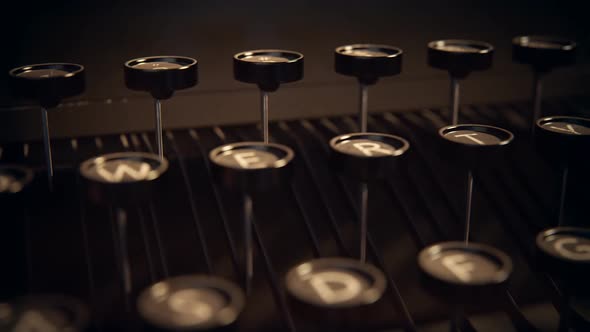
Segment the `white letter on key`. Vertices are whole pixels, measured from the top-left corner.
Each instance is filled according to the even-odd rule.
[[[365,155],[370,157],[374,155],[373,152],[379,152],[376,154],[381,155],[392,155],[393,153],[392,151],[388,149],[382,148],[379,144],[370,142],[363,142],[361,143],[353,143],[353,145],[356,149],[360,151]]]

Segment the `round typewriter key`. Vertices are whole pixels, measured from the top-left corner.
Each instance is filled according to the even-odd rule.
[[[426,286],[435,293],[446,297],[461,296],[460,300],[475,299],[483,294],[493,295],[496,290],[506,284],[512,272],[512,263],[510,258],[499,250],[483,244],[459,242],[443,242],[427,247],[420,252],[418,258],[418,263],[423,273]]]
[[[435,68],[449,71],[452,77],[463,78],[472,71],[489,69],[491,67],[494,50],[492,45],[481,41],[465,40],[438,40],[428,43],[428,61],[429,65]]]
[[[19,96],[37,101],[41,107],[41,116],[43,132],[44,149],[45,155],[49,188],[52,189],[53,167],[52,154],[50,140],[48,113],[48,108],[52,108],[58,105],[63,98],[71,97],[82,93],[85,88],[85,73],[83,65],[68,63],[45,63],[24,66],[12,69],[9,73],[13,90]]]
[[[459,110],[460,88],[459,80],[464,78],[472,71],[489,69],[492,64],[494,50],[493,46],[485,42],[469,40],[439,40],[428,43],[428,64],[435,68],[448,71],[450,75],[450,107],[452,111],[451,118],[451,124],[455,125],[458,124]]]
[[[536,121],[536,130],[534,131],[535,145],[536,149],[541,156],[561,172],[561,188],[558,211],[558,225],[563,225],[565,222],[565,216],[566,194],[568,186],[568,176],[570,167],[577,167],[581,169],[590,165],[590,157],[586,152],[590,146],[590,119],[577,117],[563,116],[551,116],[542,118]]]
[[[540,232],[536,239],[536,243],[539,250],[539,256],[542,262],[550,271],[550,273],[571,279],[578,279],[587,281],[590,276],[590,229],[571,227],[556,227]]]
[[[140,152],[122,152],[103,155],[92,158],[83,162],[80,167],[80,173],[88,186],[89,194],[99,202],[105,200],[117,204],[126,205],[122,202],[131,200],[134,201],[145,197],[150,194],[150,186],[165,173],[168,167],[168,163],[166,159],[161,159],[157,156],[153,154]]]
[[[409,148],[408,141],[400,137],[392,135],[379,133],[352,133],[333,137],[330,143],[333,153],[333,162],[336,169],[345,171],[359,178],[364,181],[375,178],[382,177],[391,170],[392,165],[391,161],[398,157],[402,156]]]
[[[128,61],[124,65],[126,86],[132,90],[145,91],[151,93],[155,99],[167,99],[171,97],[174,91],[189,88],[195,86],[198,81],[198,64],[196,59],[182,56],[150,56],[133,59]]]
[[[343,75],[358,77],[360,84],[374,84],[381,77],[397,75],[401,72],[402,58],[403,53],[401,49],[392,46],[372,44],[355,44],[342,46],[336,48],[334,54],[335,71]]]
[[[44,331],[67,332],[86,332],[89,324],[89,312],[85,305],[76,299],[60,295],[38,295],[20,298],[13,302],[0,303],[0,330],[5,331]]]
[[[22,166],[12,165],[2,165],[0,168],[0,196],[11,195],[19,193],[23,191],[32,181],[34,176],[33,171],[28,168]]]
[[[487,165],[489,162],[498,158],[498,154],[504,152],[504,147],[510,143],[514,137],[512,133],[502,128],[484,125],[472,124],[462,124],[443,127],[439,130],[439,134],[443,139],[445,151],[443,155],[450,158],[459,164],[470,168],[482,165]]]
[[[577,45],[575,41],[560,37],[548,36],[517,36],[512,41],[513,57],[514,61],[525,64],[532,65],[535,70],[540,71],[547,71],[555,67],[560,66],[570,65],[575,63]]]
[[[375,317],[375,305],[381,299],[386,287],[386,280],[382,272],[372,265],[347,258],[319,258],[302,263],[290,269],[284,278],[293,310],[304,319],[316,326],[320,326],[326,330],[353,330],[366,329],[374,323],[378,325],[379,317]]]
[[[566,116],[551,116],[539,119],[536,124],[538,129],[535,132],[535,142],[537,150],[548,160],[555,164],[560,164],[564,166],[572,162],[580,162],[589,160],[585,152],[590,146],[590,119],[586,118]]]
[[[264,50],[253,50],[241,52],[234,55],[233,60],[234,76],[236,80],[246,83],[250,83],[257,84],[262,91],[271,92],[277,90],[280,84],[297,81],[303,79],[303,55],[298,52],[283,50],[266,49]]]
[[[514,61],[520,63],[530,65],[534,71],[533,82],[533,107],[531,131],[534,135],[536,129],[535,123],[541,115],[542,87],[544,75],[555,67],[575,64],[576,58],[577,46],[574,41],[559,37],[547,36],[517,36],[512,41],[512,56]]]
[[[292,171],[291,165],[294,155],[293,151],[289,148],[283,145],[273,143],[253,142],[239,142],[218,147],[211,151],[209,157],[212,162],[214,174],[219,180],[223,184],[229,189],[241,192],[264,191],[289,182]]]
[[[299,264],[290,270],[286,276],[287,289],[291,295],[304,302],[320,307],[355,307],[373,303],[380,299],[386,287],[386,282],[383,273],[370,264],[361,263],[357,260],[344,258],[321,258]]]
[[[202,275],[184,275],[170,278],[159,282],[145,289],[140,295],[137,302],[138,310],[141,316],[154,330],[163,331],[198,331],[205,330],[210,331],[225,328],[235,323],[244,306],[245,297],[241,289],[233,283],[220,278]]]
[[[46,63],[38,64],[28,65],[12,69],[9,73],[11,77],[15,92],[20,96],[39,101],[44,108],[56,107],[63,98],[74,96],[83,92],[85,87],[84,76],[84,68],[82,65],[70,63]]]
[[[154,97],[155,125],[156,139],[158,154],[160,158],[164,157],[163,150],[161,100],[171,98],[175,91],[194,87],[198,82],[198,65],[197,60],[189,57],[179,56],[150,56],[129,60],[124,65],[125,84],[130,90],[144,91],[148,92]]]

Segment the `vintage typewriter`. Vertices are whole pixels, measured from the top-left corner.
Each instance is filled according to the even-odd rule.
[[[269,121],[284,89],[303,78],[308,58],[300,52],[280,49],[258,49],[236,53],[231,59],[234,80],[259,89],[260,120],[225,122],[213,115],[210,121],[162,126],[162,120],[178,108],[173,102],[187,89],[198,89],[201,70],[207,65],[192,57],[177,55],[139,57],[123,62],[120,80],[141,98],[75,99],[90,87],[83,63],[45,63],[16,67],[9,72],[11,93],[32,103],[13,103],[5,113],[41,109],[40,135],[5,138],[0,144],[0,203],[4,214],[1,238],[0,331],[448,331],[590,331],[590,234],[586,212],[590,139],[590,108],[586,95],[576,95],[542,98],[542,80],[577,62],[580,46],[566,38],[530,35],[512,38],[511,59],[533,69],[533,97],[513,102],[487,102],[460,105],[460,86],[469,86],[472,72],[489,70],[498,51],[489,43],[462,39],[438,39],[425,45],[427,65],[450,74],[450,106],[392,111],[388,108],[369,112],[369,90],[401,72],[407,55],[398,47],[379,44],[350,44],[334,48],[331,57],[334,71],[343,79],[358,83],[358,113],[351,115],[297,115]],[[74,112],[88,107],[109,110],[135,108],[149,128],[76,130],[73,122],[57,135],[50,134],[51,114]],[[244,113],[258,106],[249,98]],[[189,102],[198,104],[198,95]]]

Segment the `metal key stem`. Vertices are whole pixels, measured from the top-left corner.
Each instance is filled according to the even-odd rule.
[[[470,231],[471,215],[472,200],[473,192],[473,183],[474,183],[472,171],[470,169],[467,173],[467,186],[466,199],[465,222],[465,231],[464,238],[465,244],[468,244],[469,240]]]
[[[457,125],[458,123],[459,110],[460,92],[460,88],[459,79],[456,78],[451,76],[450,79],[450,101],[452,113],[452,125]]]
[[[47,174],[48,179],[50,188],[52,187],[52,181],[54,173],[53,168],[52,153],[51,149],[50,136],[48,118],[48,113],[47,109],[42,107],[41,110],[41,114],[43,130],[43,135],[45,155],[46,160]]]
[[[161,101],[158,99],[154,99],[155,116],[156,130],[155,137],[156,135],[156,141],[158,152],[159,158],[163,160],[163,141],[162,126],[161,105]]]
[[[541,72],[534,71],[533,82],[533,90],[532,94],[533,100],[533,112],[531,124],[531,134],[534,134],[537,119],[539,119],[541,115],[542,93],[542,80],[543,76]]]
[[[250,290],[250,287],[253,276],[253,237],[252,233],[253,205],[252,199],[249,194],[245,194],[243,199],[244,227],[244,239],[245,261],[245,287],[247,294]]]
[[[366,263],[367,243],[368,216],[368,190],[367,183],[363,182],[360,186],[361,204],[359,212],[360,226],[360,263]]]
[[[261,90],[260,94],[261,100],[261,122],[263,134],[263,139],[265,143],[269,143],[269,103],[268,92]]]
[[[131,273],[129,258],[128,248],[127,243],[127,214],[125,210],[121,208],[116,208],[116,219],[119,238],[120,249],[121,255],[122,270],[122,274],[124,289],[126,296],[126,304],[128,310],[130,307],[130,297],[132,288]]]
[[[558,226],[563,226],[565,222],[565,203],[567,184],[569,170],[568,167],[564,167],[562,171],[562,178],[561,185],[560,200],[558,214]]]
[[[359,115],[358,119],[359,123],[359,130],[362,132],[367,132],[368,105],[368,85],[360,83],[359,86]]]

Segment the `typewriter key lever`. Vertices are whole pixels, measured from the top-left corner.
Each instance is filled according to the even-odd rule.
[[[41,115],[43,130],[43,136],[48,180],[50,188],[52,187],[52,179],[54,174],[50,138],[48,115],[48,110],[55,107],[65,98],[75,96],[81,94],[85,88],[85,78],[84,67],[78,64],[64,63],[44,63],[24,66],[12,69],[9,73],[15,93],[20,96],[29,99],[37,101],[41,108]]]
[[[289,270],[285,277],[285,285],[294,310],[300,314],[302,318],[321,326],[323,330],[338,331],[352,330],[356,331],[367,330],[372,321],[375,310],[374,304],[381,299],[386,288],[386,280],[384,274],[374,266],[351,258],[316,258],[297,265]]]
[[[587,331],[590,327],[590,287],[587,282],[590,278],[590,230],[586,228],[568,227],[556,227],[542,231],[538,234],[536,240],[538,261],[545,270],[560,283],[565,301],[561,316],[561,330],[572,328],[576,331]]]
[[[427,247],[420,252],[418,258],[418,263],[422,273],[422,282],[426,289],[436,296],[455,305],[455,311],[451,321],[451,331],[463,331],[463,322],[465,317],[464,308],[470,304],[479,302],[484,299],[489,302],[498,301],[498,294],[503,291],[512,273],[512,261],[504,252],[483,244],[458,242],[442,242]]]
[[[304,58],[302,54],[297,52],[284,50],[252,50],[235,54],[233,58],[233,64],[234,78],[240,82],[257,84],[260,90],[261,96],[261,122],[263,134],[263,142],[269,143],[269,132],[268,127],[269,117],[269,108],[268,93],[276,91],[282,83],[287,83],[301,80],[303,77],[303,72]]]
[[[245,257],[245,290],[249,293],[253,272],[253,238],[252,234],[253,208],[252,193],[271,191],[283,185],[289,185],[292,174],[292,160],[295,154],[289,147],[279,144],[269,142],[268,93],[277,90],[281,83],[293,82],[303,78],[303,55],[297,52],[282,50],[252,50],[234,54],[233,63],[234,78],[240,82],[257,84],[261,92],[261,126],[263,134],[263,142],[244,142],[228,144],[218,147],[211,151],[209,157],[212,162],[212,172],[217,181],[230,191],[240,193],[243,197],[244,241]]]
[[[590,147],[590,119],[577,117],[565,116],[550,116],[536,120],[535,141],[536,148],[542,156],[552,164],[561,170],[562,174],[561,189],[558,213],[558,225],[564,225],[565,221],[565,205],[569,168],[573,166],[583,167],[589,165],[590,157],[588,157],[587,152]]]
[[[443,140],[444,144],[444,148],[443,155],[467,170],[467,184],[464,240],[466,245],[469,241],[469,236],[471,224],[471,211],[474,182],[473,171],[483,166],[490,164],[505,152],[506,147],[513,139],[513,134],[507,130],[492,126],[472,124],[463,124],[459,125],[453,125],[444,127],[439,130],[439,134]]]
[[[438,40],[428,43],[428,64],[432,67],[448,71],[450,78],[451,86],[450,90],[452,117],[452,125],[458,124],[460,91],[459,80],[466,78],[470,72],[478,70],[485,70],[491,68],[494,50],[493,46],[485,42],[468,40]]]
[[[394,47],[385,45],[365,44],[355,44],[336,47],[334,54],[335,71],[340,74],[348,76],[352,76],[358,79],[360,91],[359,106],[359,127],[361,132],[367,132],[368,99],[368,86],[376,83],[380,77],[393,76],[401,73],[402,59],[403,53],[401,49]]]
[[[337,47],[334,52],[334,67],[336,72],[342,75],[356,77],[359,83],[360,92],[359,113],[358,119],[360,132],[341,135],[333,138],[330,143],[334,168],[354,177],[361,182],[360,187],[361,198],[359,215],[360,223],[360,261],[365,263],[366,257],[367,220],[368,200],[368,181],[382,177],[389,169],[394,159],[404,154],[409,147],[409,143],[404,139],[393,135],[377,133],[367,133],[368,103],[368,86],[376,84],[379,78],[384,77],[398,75],[401,71],[403,51],[398,48],[386,45],[368,44],[354,44]]]
[[[203,275],[184,275],[170,278],[158,282],[145,289],[140,295],[137,302],[138,311],[145,324],[145,331],[149,332],[192,331],[227,331],[234,327],[237,319],[245,304],[245,297],[241,289],[234,284],[221,278]]]
[[[544,76],[554,68],[562,66],[573,65],[576,60],[577,45],[574,41],[559,37],[543,36],[517,36],[512,41],[512,56],[514,61],[523,64],[530,65],[533,70],[533,111],[531,129],[534,133],[535,127],[535,123],[541,115],[542,91],[542,81]]]
[[[121,152],[98,156],[84,161],[79,167],[82,183],[86,190],[89,199],[96,204],[115,208],[115,219],[121,260],[123,288],[125,292],[127,309],[130,310],[130,301],[129,296],[132,290],[132,286],[129,258],[127,251],[127,214],[126,209],[133,207],[140,202],[149,200],[154,186],[168,168],[168,163],[166,159],[153,154],[140,152]]]
[[[143,91],[149,92],[154,99],[156,131],[156,138],[158,150],[158,155],[163,159],[162,119],[161,121],[161,101],[172,97],[173,93],[177,90],[185,89],[193,87],[198,83],[198,73],[197,60],[188,57],[176,56],[150,56],[129,60],[124,65],[125,82],[127,87],[132,90]]]
[[[244,238],[245,254],[245,282],[247,293],[250,288],[250,282],[253,276],[253,241],[252,230],[253,210],[252,193],[272,191],[289,184],[292,176],[292,160],[294,156],[294,152],[286,146],[274,143],[254,142],[239,142],[218,147],[211,151],[209,157],[212,163],[212,171],[216,181],[229,190],[243,195]]]

